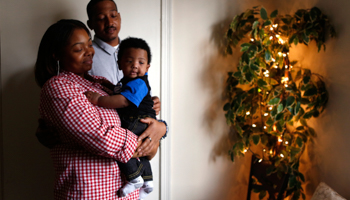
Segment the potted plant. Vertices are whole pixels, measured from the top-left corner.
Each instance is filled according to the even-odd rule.
[[[307,120],[314,117],[318,117],[324,110],[328,100],[328,94],[322,76],[313,72],[309,69],[297,65],[297,61],[289,60],[289,50],[299,44],[309,45],[315,42],[319,50],[326,50],[325,43],[328,35],[335,37],[335,31],[328,18],[317,7],[297,10],[294,15],[279,15],[277,9],[269,14],[264,7],[256,6],[234,17],[226,33],[227,45],[226,52],[232,55],[232,48],[240,47],[241,55],[236,70],[228,73],[226,90],[228,102],[224,106],[227,124],[234,128],[237,137],[229,153],[233,162],[236,156],[243,156],[247,152],[251,152],[258,162],[267,162],[271,165],[265,170],[266,175],[276,175],[280,177],[287,175],[288,181],[284,196],[289,196],[294,200],[305,197],[301,184],[305,180],[304,176],[299,170],[299,160],[308,142],[316,136],[314,129],[307,124]],[[267,193],[264,189],[255,191],[260,193],[259,198],[264,198]]]

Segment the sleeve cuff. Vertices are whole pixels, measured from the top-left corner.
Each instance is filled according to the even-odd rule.
[[[158,118],[158,122],[161,122],[165,124],[166,128],[166,133],[162,136],[161,140],[165,139],[167,136],[169,129],[167,124],[166,121],[159,119]]]

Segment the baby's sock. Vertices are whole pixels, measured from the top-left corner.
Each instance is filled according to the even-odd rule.
[[[140,194],[139,192],[140,200],[143,200],[148,194],[152,192],[154,187],[153,185],[153,181],[146,181],[140,189]]]
[[[144,182],[143,178],[140,176],[128,182],[127,183],[124,187],[121,188],[119,192],[119,196],[124,197],[128,195],[130,193],[134,191],[142,186]]]

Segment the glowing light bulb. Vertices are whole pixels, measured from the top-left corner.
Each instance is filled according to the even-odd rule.
[[[276,125],[274,125],[273,128],[274,131],[276,131]]]
[[[266,149],[263,149],[263,152],[266,152]]]
[[[248,111],[247,110],[246,115],[250,115],[250,112]]]
[[[282,52],[278,52],[278,55],[281,56],[282,56]]]
[[[268,116],[268,113],[264,113],[264,116]]]
[[[281,152],[280,157],[282,157],[283,159],[284,156]]]
[[[285,65],[286,70],[288,67],[288,65]]]
[[[249,150],[246,149],[244,149],[244,153],[245,153]]]
[[[287,77],[284,78],[285,81],[289,81],[289,78]]]
[[[271,26],[275,27],[273,28],[277,28],[278,24],[275,24]]]
[[[283,140],[282,141],[281,137],[278,137],[278,142],[282,142]]]
[[[293,66],[290,66],[290,68],[293,68]]]
[[[283,85],[286,87],[288,87],[288,84]]]
[[[287,54],[283,53],[283,57],[286,57],[286,55]]]
[[[274,62],[277,61],[273,58],[270,59]]]
[[[266,94],[269,94],[269,92],[266,92]]]
[[[273,67],[277,69],[279,67],[276,65]]]
[[[261,159],[257,162],[261,163],[263,159]]]
[[[256,124],[252,124],[252,127],[256,127]]]
[[[288,141],[285,141],[285,144],[288,144]]]
[[[270,108],[269,106],[269,110],[272,110],[273,109],[272,105]]]
[[[268,127],[265,126],[262,128],[266,129]]]
[[[269,39],[272,40],[273,38],[273,36],[270,36]]]
[[[273,31],[274,30],[273,27],[270,27],[270,30]]]
[[[277,34],[276,33],[276,38],[279,38],[281,36]]]
[[[254,42],[254,39],[253,38],[249,39],[253,42]]]

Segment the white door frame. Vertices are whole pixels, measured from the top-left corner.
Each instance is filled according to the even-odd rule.
[[[161,88],[161,92],[160,96],[162,107],[160,115],[162,119],[166,121],[169,127],[171,127],[171,113],[170,115],[171,107],[171,56],[171,13],[172,15],[171,8],[172,0],[161,0],[161,62],[160,60],[161,66]],[[160,200],[170,200],[170,190],[171,192],[170,183],[171,173],[170,169],[171,149],[171,131],[169,131],[167,138],[161,141],[160,150],[159,149],[160,155]]]

